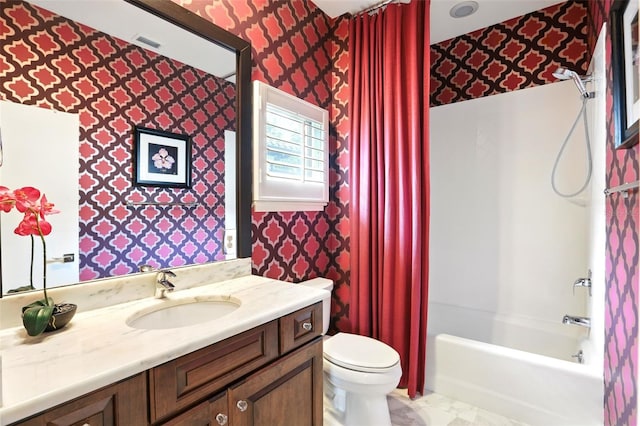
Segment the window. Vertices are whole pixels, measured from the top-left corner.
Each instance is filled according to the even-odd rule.
[[[328,111],[258,81],[254,81],[254,210],[259,211],[321,211],[328,202]]]

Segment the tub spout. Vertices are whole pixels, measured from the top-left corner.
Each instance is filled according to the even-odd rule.
[[[576,354],[571,355],[572,358],[576,358],[577,362],[581,364],[585,363],[584,362],[584,355],[583,350],[579,350]]]
[[[563,320],[562,319],[563,324],[569,324],[578,325],[584,327],[590,328],[590,318],[586,317],[576,316],[564,315]]]

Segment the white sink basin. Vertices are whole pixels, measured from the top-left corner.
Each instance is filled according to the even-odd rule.
[[[208,296],[206,297],[195,297],[176,299],[169,299],[163,300],[161,304],[150,307],[137,312],[129,317],[125,323],[130,327],[140,329],[166,329],[184,327],[207,322],[220,318],[234,311],[240,307],[241,303],[238,299],[228,296]]]

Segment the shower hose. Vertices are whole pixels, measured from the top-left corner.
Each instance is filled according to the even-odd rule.
[[[554,163],[551,178],[551,184],[554,192],[561,197],[568,198],[574,197],[584,191],[588,185],[592,174],[592,162],[591,145],[589,135],[587,119],[586,104],[590,97],[584,97],[582,100],[582,106],[569,132],[563,142]],[[558,165],[561,158],[570,138],[574,131],[581,117],[583,118],[585,134],[587,161],[587,174],[583,185],[576,191],[572,193],[564,193],[559,191],[556,185],[555,178]]]

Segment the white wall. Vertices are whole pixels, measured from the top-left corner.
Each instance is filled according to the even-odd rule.
[[[545,337],[550,333],[575,339],[587,335],[587,329],[561,323],[563,315],[588,315],[589,294],[581,288],[572,295],[572,284],[577,278],[586,276],[589,265],[589,191],[574,200],[562,199],[551,190],[551,173],[555,158],[581,106],[581,101],[573,82],[566,81],[454,104],[431,108],[431,196],[429,334],[447,333],[545,354],[545,350],[561,352],[556,355],[566,359],[578,349],[573,345],[566,346]],[[586,156],[583,127],[580,123],[563,154],[556,181],[561,192],[572,192],[582,185],[586,172]],[[540,351],[530,348],[531,339],[518,332],[520,327],[533,329],[549,347]]]
[[[588,340],[583,341],[582,348],[585,354],[585,362],[599,369],[604,365],[605,285],[605,260],[606,224],[605,199],[604,190],[606,186],[606,75],[606,53],[605,49],[606,31],[606,25],[601,31],[596,45],[589,69],[590,73],[593,77],[593,82],[589,85],[595,94],[594,100],[588,103],[588,113],[593,150],[593,171],[591,187],[591,199],[589,221],[589,267],[592,272],[592,295],[588,309],[588,315],[591,319],[592,325]]]
[[[0,184],[13,190],[25,186],[33,186],[40,190],[60,213],[46,216],[52,227],[52,233],[46,237],[47,259],[51,261],[47,267],[47,286],[51,287],[71,282],[78,282],[79,273],[79,114],[62,112],[38,107],[2,101],[0,105],[0,125],[3,163],[0,167]],[[0,241],[2,272],[2,286],[4,291],[29,284],[29,269],[31,245],[30,238],[15,235],[13,231],[23,217],[20,213],[13,211],[8,214],[3,214]],[[36,239],[34,269],[34,286],[42,289],[42,246]],[[73,254],[75,261],[67,263],[57,262],[66,254]]]

